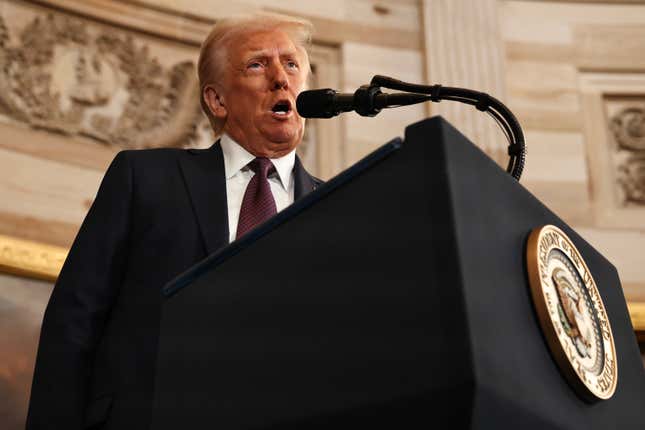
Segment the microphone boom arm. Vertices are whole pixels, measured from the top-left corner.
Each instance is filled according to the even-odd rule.
[[[457,101],[475,106],[478,110],[488,113],[502,129],[509,143],[508,149],[509,161],[506,171],[519,181],[524,168],[526,156],[526,151],[524,135],[521,127],[516,117],[502,102],[486,93],[472,90],[454,87],[444,87],[440,85],[424,85],[407,83],[387,76],[375,75],[372,79],[369,86],[364,86],[380,93],[380,87],[401,91],[427,95],[427,100],[438,102],[444,100]],[[370,116],[374,116],[377,112]]]

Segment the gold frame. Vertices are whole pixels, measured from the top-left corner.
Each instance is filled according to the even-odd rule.
[[[0,235],[0,272],[12,274],[55,282],[68,253],[68,249],[61,247],[17,238],[4,235]],[[627,304],[634,329],[639,342],[645,342],[645,302],[628,302]]]
[[[627,305],[631,320],[638,342],[642,342],[645,343],[645,302],[629,302],[628,300]]]
[[[22,239],[0,235],[0,272],[45,280],[55,282],[68,253],[67,249],[60,247]]]

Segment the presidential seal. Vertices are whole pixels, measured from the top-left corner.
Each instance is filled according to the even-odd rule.
[[[551,224],[531,231],[527,245],[527,268],[532,298],[542,330],[552,354],[565,377],[580,396],[589,401],[610,398],[615,391],[617,382],[617,363],[613,335],[606,311],[594,280],[588,268],[570,239],[559,229]]]

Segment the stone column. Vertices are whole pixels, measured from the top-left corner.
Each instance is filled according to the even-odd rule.
[[[501,34],[498,0],[423,0],[423,22],[426,77],[428,83],[467,88],[486,92],[505,103],[504,49]],[[507,144],[503,133],[488,114],[477,111],[474,107],[456,102],[444,101],[430,105],[430,113],[434,115],[442,115],[472,141],[492,157],[505,166],[507,158],[506,153]]]

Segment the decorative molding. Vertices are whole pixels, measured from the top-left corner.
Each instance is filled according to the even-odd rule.
[[[575,50],[572,60],[581,70],[595,71],[639,72],[645,69],[645,58],[640,54],[645,48],[645,27],[640,24],[592,24],[578,24],[573,26],[573,46]]]
[[[148,5],[137,1],[120,1],[90,0],[83,2],[64,0],[30,0],[38,6],[27,8],[24,2],[12,1],[6,11],[8,16],[19,14],[24,24],[11,26],[0,17],[0,121],[10,125],[23,125],[28,130],[40,129],[50,136],[61,136],[72,141],[94,140],[114,149],[133,149],[153,147],[203,147],[212,144],[212,133],[199,105],[199,91],[194,61],[186,61],[165,65],[154,55],[159,45],[173,45],[167,41],[148,42],[136,33],[149,32],[175,41],[177,27],[197,38],[187,42],[196,59],[199,44],[212,25],[212,20]],[[319,121],[309,121],[310,130],[298,151],[313,174],[328,178],[343,168],[342,133],[337,122],[326,124]],[[337,47],[313,45],[310,50],[312,67],[316,68],[315,86],[340,87],[340,61]],[[180,47],[181,55],[185,59],[186,47]],[[120,28],[115,25],[134,29],[135,33]]]
[[[208,33],[214,22],[212,19],[203,19],[194,15],[173,11],[160,7],[154,7],[135,0],[85,0],[81,1],[75,0],[25,0],[31,3],[41,5],[49,9],[55,9],[87,19],[91,19],[105,23],[111,26],[115,26],[136,31],[138,33],[145,33],[195,47],[199,47],[201,43]]]
[[[618,145],[625,150],[634,151],[645,151],[645,103],[639,105],[629,106],[623,109],[611,118],[609,126]]]
[[[645,98],[639,103],[631,102],[610,118],[609,127],[612,136],[616,144],[616,159],[620,156],[621,160],[617,162],[617,181],[622,190],[623,200],[623,205],[632,204],[645,205]]]
[[[645,153],[641,153],[635,154],[631,154],[622,164],[618,166],[618,182],[622,187],[626,203],[632,203],[640,205],[645,205]]]
[[[640,4],[645,5],[645,0],[542,0],[546,2],[561,3],[582,3],[611,5],[632,4],[636,4],[636,5]]]
[[[216,16],[203,16],[193,13],[175,10],[166,6],[154,5],[149,2],[137,0],[27,0],[33,3],[55,8],[140,32],[144,32],[160,37],[198,47],[206,36],[215,21]],[[345,42],[352,41],[387,47],[409,49],[422,49],[422,37],[417,27],[412,29],[402,28],[388,28],[386,32],[380,25],[359,23],[304,14],[296,13],[300,17],[305,18],[312,22],[316,30],[313,36],[314,43],[339,45]],[[290,10],[268,6],[262,6],[253,2],[222,6],[236,11],[264,9],[268,11],[286,14],[295,14]],[[376,17],[383,19],[382,16],[375,13]]]
[[[315,30],[313,36],[313,42],[322,44],[339,45],[348,42],[354,42],[368,44],[383,47],[413,50],[422,50],[422,36],[417,29],[410,30],[389,28],[385,29],[380,26],[360,23],[348,22],[308,15],[299,14],[297,15],[308,20],[313,24]],[[266,8],[266,10],[284,14],[290,14],[288,10],[276,8]]]
[[[25,240],[2,235],[0,235],[0,272],[4,272],[17,275],[51,281],[56,281],[68,253],[67,249],[60,247]]]
[[[208,124],[201,112],[198,101],[199,91],[194,62],[184,61],[165,68],[150,52],[150,47],[129,35],[114,28],[94,26],[88,21],[58,13],[37,14],[17,35],[11,33],[0,15],[0,114],[13,121],[26,124],[33,128],[70,136],[80,136],[104,143],[130,149],[154,147],[185,147],[200,146],[200,136],[207,136]]]
[[[592,204],[595,222],[598,227],[617,228],[621,229],[628,228],[645,230],[645,149],[639,149],[645,146],[645,124],[643,115],[645,111],[645,73],[590,73],[580,72],[579,80],[585,139],[586,143]]]

